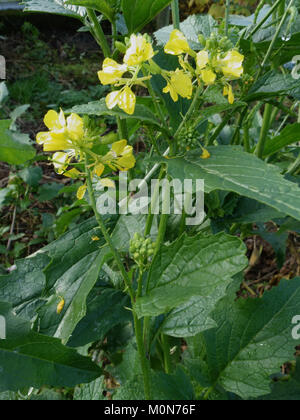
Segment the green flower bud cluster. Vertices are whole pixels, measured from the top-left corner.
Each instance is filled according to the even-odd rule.
[[[133,238],[130,242],[130,253],[133,259],[139,267],[146,268],[150,264],[154,254],[156,243],[152,242],[152,238],[146,238],[139,234],[140,233],[135,233]]]
[[[199,137],[193,126],[191,126],[184,128],[181,132],[180,137],[178,143],[179,152],[185,152],[196,148],[199,147]]]
[[[214,32],[213,32],[210,37],[211,38],[205,39],[205,38],[202,34],[198,35],[198,39],[201,45],[206,49],[212,53],[216,52],[216,54],[221,52],[225,53],[232,49],[233,45],[229,38],[225,36],[220,35]]]

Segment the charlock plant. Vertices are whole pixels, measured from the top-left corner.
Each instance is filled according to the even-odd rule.
[[[292,60],[300,33],[297,5],[278,0],[270,7],[262,0],[251,19],[235,18],[236,27],[231,27],[229,16],[230,1],[226,1],[226,18],[220,25],[209,16],[193,16],[180,24],[177,1],[151,0],[111,2],[75,0],[53,4],[51,10],[40,0],[39,9],[75,16],[85,24],[101,47],[105,59],[98,73],[100,83],[111,88],[105,99],[63,111],[50,110],[43,120],[48,131],[39,132],[36,139],[46,152],[53,153],[50,158],[57,173],[83,182],[77,193],[77,199],[89,204],[95,217],[83,223],[21,264],[10,274],[0,277],[0,313],[8,319],[7,339],[0,342],[0,391],[24,389],[28,386],[38,389],[45,385],[60,387],[76,387],[74,399],[92,399],[92,389],[81,384],[93,381],[99,395],[108,387],[112,399],[181,399],[280,398],[299,382],[299,367],[294,355],[298,337],[292,320],[300,311],[300,278],[291,273],[289,282],[284,280],[260,299],[236,299],[236,293],[242,281],[248,293],[256,296],[257,292],[243,281],[243,273],[248,264],[243,237],[254,234],[253,222],[261,227],[261,235],[271,237],[264,224],[272,220],[278,231],[276,249],[281,234],[300,227],[300,196],[297,181],[300,165],[296,140],[300,121],[286,125],[289,116],[297,120],[299,84],[288,72],[286,64]],[[185,212],[177,218],[163,214],[154,215],[150,204],[147,217],[121,214],[116,217],[105,217],[100,214],[98,200],[104,188],[117,188],[114,181],[122,171],[134,175],[139,157],[133,146],[140,129],[143,134],[149,171],[145,175],[145,182],[157,174],[160,180],[204,179],[207,216],[199,226],[188,226]],[[140,31],[159,12],[171,4],[174,25],[157,31],[154,38]],[[73,350],[88,344],[98,359],[104,354],[115,365],[109,372]],[[289,360],[291,368],[284,383],[272,385],[271,377]],[[103,32],[97,11],[101,13],[112,25],[111,45]],[[118,131],[108,133],[102,119],[108,115],[116,118]],[[110,346],[125,337],[123,363]],[[122,12],[128,29],[125,34],[116,26]],[[27,374],[21,377],[10,374],[18,366]],[[99,127],[89,120],[89,115],[101,116]],[[34,12],[37,2],[28,0],[25,8]],[[134,331],[134,340],[128,333],[128,320]],[[20,279],[35,278],[34,288],[31,279],[20,285]],[[155,189],[153,200],[160,194]],[[19,291],[11,293],[16,284]]]

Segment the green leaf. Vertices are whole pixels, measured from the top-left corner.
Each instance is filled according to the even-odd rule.
[[[224,221],[231,223],[245,223],[266,222],[270,222],[271,220],[283,218],[285,217],[285,213],[281,213],[274,209],[259,202],[245,197],[241,197],[238,202],[236,209],[232,215],[233,216],[226,217]]]
[[[33,187],[39,186],[38,185],[40,180],[41,180],[43,173],[42,169],[39,167],[38,166],[34,167],[24,168],[23,170],[19,171],[19,175],[25,183]]]
[[[101,375],[102,371],[86,357],[80,356],[73,350],[63,346],[59,340],[30,331],[30,323],[23,320],[14,315],[9,304],[0,302],[0,314],[6,318],[6,330],[7,334],[5,340],[0,340],[0,368],[1,372],[0,387],[0,391],[16,391],[25,387],[31,387],[39,388],[46,385],[64,387],[72,387],[80,383],[84,383],[92,381]]]
[[[254,84],[250,90],[248,95],[243,99],[246,101],[252,101],[260,99],[267,98],[275,96],[276,97],[290,93],[299,86],[299,81],[295,79],[289,74],[285,74],[279,73],[275,71],[270,71],[263,76]]]
[[[211,15],[192,15],[180,24],[180,29],[184,34],[188,41],[191,48],[195,50],[200,50],[204,48],[199,42],[198,35],[203,34],[206,39],[210,38],[211,33],[216,31],[217,23]],[[159,45],[164,45],[168,42],[170,35],[174,28],[172,24],[155,32],[154,35]]]
[[[51,183],[49,183],[41,185],[39,189],[38,199],[40,202],[49,201],[58,196],[60,191],[63,187],[63,185],[59,183],[55,182]]]
[[[89,297],[87,301],[87,314],[79,323],[73,333],[68,345],[72,347],[79,347],[97,341],[103,340],[110,329],[121,323],[130,321],[132,318],[131,312],[125,308],[130,306],[130,302],[128,296],[121,292],[108,288],[102,288]]]
[[[83,7],[92,9],[97,11],[101,13],[108,19],[112,22],[113,22],[114,17],[115,13],[114,9],[110,6],[109,1],[105,0],[70,0],[66,1],[67,6],[68,5],[83,6]]]
[[[149,274],[149,290],[146,296],[137,299],[135,307],[139,317],[146,316],[155,316],[169,311],[189,301],[192,297],[197,296],[207,297],[217,292],[224,295],[227,286],[231,281],[231,277],[238,273],[246,266],[248,261],[245,255],[245,246],[238,238],[222,234],[207,236],[200,234],[194,237],[188,237],[184,235],[172,244],[168,246],[163,246],[153,261]]]
[[[272,387],[272,392],[269,394],[260,398],[260,400],[273,401],[300,401],[300,361],[298,357],[295,371],[289,379],[285,378],[281,380],[280,379],[272,384],[271,389]]]
[[[2,161],[14,165],[18,165],[22,164],[31,159],[35,156],[36,152],[34,148],[29,144],[30,139],[29,136],[9,131],[9,128],[11,124],[11,120],[0,120],[0,161]]]
[[[215,321],[209,316],[219,299],[224,296],[223,284],[221,287],[216,289],[212,295],[204,297],[198,296],[193,297],[183,305],[171,311],[164,321],[162,328],[162,333],[175,337],[189,337],[216,326]]]
[[[55,285],[56,295],[38,312],[41,317],[41,325],[44,329],[45,323],[49,322],[56,327],[53,336],[61,339],[63,343],[67,343],[75,328],[79,322],[86,314],[86,300],[88,295],[98,279],[98,275],[107,255],[107,251],[105,248],[104,251],[97,251],[79,260],[79,262],[71,267],[71,269],[65,271],[64,275],[58,279]],[[65,301],[65,305],[62,314],[58,315],[56,309],[58,302],[57,296],[62,296]]]
[[[154,399],[163,401],[172,400],[182,401],[183,400],[193,400],[195,399],[193,387],[188,377],[185,373],[182,368],[178,367],[175,373],[171,375],[168,375],[163,372],[157,372],[153,371],[151,372],[152,388]],[[136,376],[128,380],[123,386],[119,387],[113,396],[113,400],[145,400],[143,389],[143,382],[141,376]]]
[[[236,107],[236,109],[243,106],[247,106],[248,105],[244,102],[236,102],[232,105],[227,103],[223,105],[224,104],[216,105],[208,107],[201,111],[201,117],[204,119],[206,119],[216,114],[217,114],[228,111],[233,111]]]
[[[279,286],[264,294],[262,299],[240,299],[234,303],[235,296],[226,297],[219,302],[212,316],[219,326],[215,329],[209,330],[203,333],[206,345],[207,362],[210,374],[211,383],[220,385],[228,391],[235,393],[245,399],[252,397],[256,398],[270,393],[270,376],[280,371],[280,367],[287,361],[294,359],[295,348],[298,343],[292,336],[293,325],[292,320],[295,315],[300,313],[300,277],[293,280],[282,280]]]
[[[24,6],[25,4],[24,11],[27,12],[48,13],[71,17],[78,19],[82,21],[86,15],[86,10],[84,7],[80,7],[68,5],[65,0],[23,0]]]
[[[105,391],[105,385],[104,381],[105,377],[101,376],[102,377],[98,378],[94,381],[88,384],[84,384],[79,387],[76,387],[74,394],[74,400],[77,401],[98,401],[105,400],[105,398],[103,394]]]
[[[20,260],[16,262],[16,268],[9,274],[0,276],[0,301],[5,301],[10,303],[15,311],[19,312],[27,306],[29,307],[35,300],[40,298],[46,285],[46,278],[43,269],[50,263],[50,258],[44,254],[38,254],[33,257]],[[32,317],[26,312],[21,314],[28,319]]]
[[[300,189],[296,184],[285,179],[280,173],[280,168],[268,164],[254,156],[243,151],[240,147],[229,146],[208,147],[211,157],[205,160],[200,158],[201,151],[194,151],[187,154],[184,158],[170,159],[164,159],[164,163],[167,163],[169,174],[174,178],[178,178],[183,181],[185,179],[204,179],[206,192],[210,192],[216,190],[231,191],[243,196],[254,199],[296,219],[300,221]]]
[[[296,124],[287,125],[281,132],[278,136],[268,139],[265,146],[264,153],[264,157],[270,156],[278,152],[287,146],[291,145],[300,141],[300,123],[294,123]]]
[[[171,3],[171,0],[122,0],[122,7],[125,20],[129,33],[135,33],[141,31],[147,24],[153,20],[155,16]]]
[[[98,116],[109,115],[122,118],[120,119],[134,119],[143,121],[145,123],[152,124],[160,127],[160,123],[156,117],[146,106],[138,104],[136,106],[135,113],[132,115],[127,114],[121,110],[117,107],[111,110],[108,109],[105,102],[105,98],[103,98],[99,101],[95,101],[84,105],[79,105],[75,106],[71,109],[64,112],[69,113],[75,113],[85,115],[94,115]]]
[[[97,281],[100,270],[107,257],[108,253],[106,248],[100,249],[104,244],[104,240],[101,235],[94,219],[90,219],[41,250],[52,258],[52,262],[44,271],[47,279],[46,288],[44,295],[48,300],[46,304],[39,309],[39,324],[40,332],[49,335],[59,338],[65,343],[67,342],[79,321],[86,315],[86,298]],[[59,316],[56,310],[61,297],[66,301],[62,312]],[[100,236],[100,241],[91,241],[94,235]]]

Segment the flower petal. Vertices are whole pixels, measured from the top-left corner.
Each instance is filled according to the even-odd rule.
[[[87,188],[87,187],[88,186],[84,185],[80,187],[79,188],[77,192],[77,197],[80,201],[81,200],[84,198]]]
[[[68,133],[71,139],[74,140],[79,140],[83,138],[84,134],[84,124],[83,119],[76,114],[72,113],[67,119],[67,127]]]
[[[128,86],[126,86],[121,92],[118,98],[118,106],[125,112],[130,115],[133,115],[135,111],[136,101],[136,96]]]
[[[118,103],[118,98],[121,92],[122,91],[114,91],[110,93],[106,96],[106,104],[108,109],[113,109]]]

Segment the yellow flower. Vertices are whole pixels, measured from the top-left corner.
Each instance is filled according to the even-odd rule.
[[[82,139],[84,135],[84,124],[82,119],[76,114],[71,114],[66,120],[62,109],[59,114],[55,110],[50,110],[46,115],[44,119],[45,124],[49,130],[48,132],[41,132],[37,134],[36,140],[38,144],[43,144],[43,149],[48,152],[52,151],[65,150],[72,149],[73,144],[71,143],[74,141],[76,142]]]
[[[79,188],[77,192],[77,197],[80,201],[81,200],[84,198],[87,188],[87,187],[88,186],[84,185],[80,187]]]
[[[101,177],[102,173],[103,174],[105,167],[102,163],[98,163],[98,165],[97,163],[94,169],[95,174],[99,177]]]
[[[189,75],[188,75],[182,70],[177,69],[176,71],[171,73],[171,77],[169,81],[168,80],[167,85],[163,90],[164,93],[170,93],[171,96],[174,102],[178,102],[178,96],[182,96],[181,97],[190,99],[192,95],[193,89],[192,81]]]
[[[191,50],[187,41],[187,40],[182,32],[176,29],[174,30],[173,30],[170,36],[170,38],[164,49],[165,53],[173,55],[178,55],[186,53],[189,53]]]
[[[60,150],[66,150],[72,147],[72,146],[71,142],[67,140],[64,134],[58,135],[57,133],[51,132],[41,132],[37,134],[36,139],[37,143],[43,145],[43,150],[47,152],[55,151]]]
[[[205,85],[211,85],[215,82],[216,78],[216,74],[211,70],[207,69],[209,70],[203,69],[205,70],[201,70],[201,77]]]
[[[82,139],[84,135],[84,124],[83,119],[76,114],[72,113],[67,119],[67,132],[68,136],[71,140],[78,141]]]
[[[136,162],[135,158],[133,155],[133,150],[132,146],[127,145],[127,140],[121,140],[112,144],[111,151],[107,153],[104,157],[104,162],[110,166],[114,170],[118,169],[122,171],[128,170],[134,167]]]
[[[211,155],[208,151],[207,149],[203,148],[202,149],[203,153],[202,154],[200,157],[200,158],[204,159],[208,159],[212,156]]]
[[[98,74],[100,81],[103,85],[114,84],[118,82],[119,80],[127,70],[127,66],[123,64],[124,65],[119,65],[115,60],[108,58],[106,58],[103,63],[103,67],[102,71],[99,71]]]
[[[204,69],[208,63],[209,61],[209,57],[208,52],[203,50],[204,51],[201,51],[197,54],[196,59],[197,68],[200,70]]]
[[[84,175],[75,168],[72,168],[72,169],[66,172],[64,172],[64,176],[68,177],[72,179],[76,179],[83,176]]]
[[[233,104],[235,99],[234,97],[233,90],[231,85],[229,85],[224,87],[223,94],[224,96],[228,96],[228,102],[231,104]]]
[[[92,241],[98,241],[101,239],[97,236],[92,236],[91,240],[92,238]]]
[[[53,164],[55,169],[58,174],[62,174],[67,168],[69,164],[70,160],[70,158],[68,154],[63,152],[57,152],[53,154]]]
[[[106,100],[106,104],[108,109],[112,109],[117,105],[125,112],[130,115],[134,114],[136,102],[136,97],[129,86],[125,86],[124,88],[119,91],[114,91],[107,95]]]
[[[224,76],[230,79],[237,79],[241,77],[243,73],[243,66],[244,56],[237,51],[236,50],[232,50],[227,53],[227,54],[224,59],[219,59],[218,62],[220,66],[222,73],[223,71]]]
[[[132,34],[130,38],[130,46],[127,50],[124,58],[124,62],[129,66],[134,66],[142,64],[144,62],[150,60],[154,56],[154,52],[151,44],[147,41],[145,37],[141,35],[135,36],[137,35]]]

